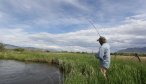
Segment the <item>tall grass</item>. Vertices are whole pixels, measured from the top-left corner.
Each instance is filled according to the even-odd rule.
[[[111,66],[108,72],[108,76],[109,80],[108,81],[104,79],[103,75],[100,73],[98,61],[92,54],[66,53],[58,53],[32,52],[21,52],[11,51],[8,51],[4,52],[0,52],[0,59],[11,59],[28,62],[30,61],[33,62],[40,62],[51,63],[52,59],[58,59],[59,61],[59,65],[57,66],[63,70],[64,71],[62,71],[64,79],[64,84],[146,84],[146,62],[139,63],[138,61],[134,61],[129,59],[122,60],[120,59],[112,58],[111,65]]]

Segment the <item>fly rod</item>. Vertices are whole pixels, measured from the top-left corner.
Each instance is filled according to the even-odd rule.
[[[98,36],[100,37],[100,34],[96,27],[93,23],[93,22],[88,19],[87,20],[93,27],[96,31]]]

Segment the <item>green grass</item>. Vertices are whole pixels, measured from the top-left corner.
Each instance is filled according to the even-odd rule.
[[[11,59],[21,61],[30,62],[28,61],[35,62],[40,62],[51,63],[51,60],[54,59],[58,59],[60,62],[58,67],[62,67],[64,69],[63,73],[64,79],[64,84],[146,84],[146,62],[139,63],[138,61],[128,60],[127,59],[125,60],[116,59],[112,58],[111,65],[111,66],[108,72],[109,81],[106,81],[102,75],[99,70],[99,66],[98,61],[92,54],[88,54],[70,53],[54,53],[36,52],[21,52],[21,53],[14,51],[8,51],[4,52],[0,52],[0,59]]]

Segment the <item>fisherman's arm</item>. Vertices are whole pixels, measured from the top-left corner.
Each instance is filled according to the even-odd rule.
[[[105,48],[105,50],[103,60],[106,62],[110,62],[110,47],[109,46]]]
[[[100,48],[98,53],[96,54],[95,55],[96,58],[100,60],[103,60],[104,53],[104,49],[102,48]]]

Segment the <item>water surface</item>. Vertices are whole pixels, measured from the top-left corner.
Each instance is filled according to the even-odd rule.
[[[15,61],[9,60],[0,60],[0,84],[61,84],[61,74],[59,70],[59,69],[54,66],[49,65],[40,63],[28,63]]]

